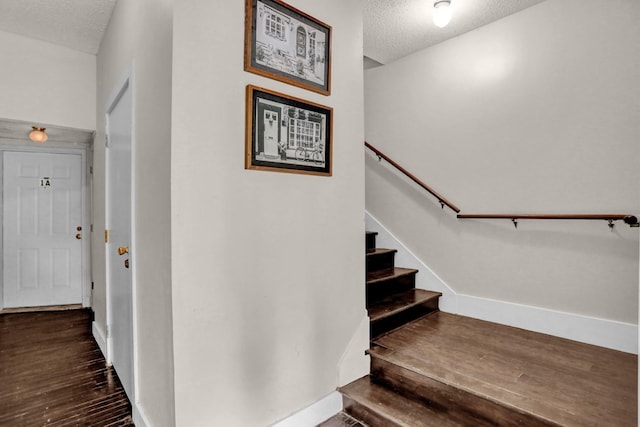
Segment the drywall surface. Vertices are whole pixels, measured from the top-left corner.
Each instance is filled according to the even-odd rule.
[[[96,57],[64,47],[32,39],[11,33],[0,31],[0,56],[2,63],[0,70],[0,91],[2,98],[0,105],[0,117],[9,119],[31,121],[35,126],[48,124],[83,129],[95,130],[96,74]],[[26,134],[31,129],[25,129]]]
[[[640,179],[640,120],[640,58],[637,54],[640,41],[640,2],[614,0],[604,9],[599,1],[559,0],[544,2],[489,25],[383,67],[365,71],[365,129],[366,139],[469,213],[640,213],[640,194],[636,187]],[[517,230],[510,221],[458,220],[454,214],[369,154],[366,158],[366,208],[458,294],[637,324],[638,302],[638,231],[620,223],[610,232],[606,222],[565,222],[519,221]]]
[[[107,109],[128,77],[133,97],[133,160],[135,172],[133,189],[135,212],[131,253],[134,273],[135,315],[135,344],[136,396],[133,405],[136,424],[141,423],[156,426],[174,426],[173,377],[173,356],[171,294],[170,186],[172,15],[171,1],[144,0],[140,1],[120,1],[116,6],[98,54],[98,71],[97,132],[94,153],[94,245],[93,249],[95,290],[94,299],[96,321],[102,330],[107,319],[107,301],[105,251],[117,249],[104,243],[102,233],[105,228],[105,117]]]
[[[208,0],[195,0],[174,5],[172,148],[172,265],[175,365],[176,425],[181,426],[252,426],[272,424],[325,397],[340,384],[368,373],[368,363],[365,353],[368,331],[360,326],[366,317],[364,294],[364,156],[363,149],[362,2],[295,0],[289,4],[332,26],[332,95],[325,96],[243,71],[244,29],[244,2],[229,2],[223,7]],[[245,90],[249,83],[334,108],[332,177],[245,170]],[[353,344],[363,342],[355,362]]]

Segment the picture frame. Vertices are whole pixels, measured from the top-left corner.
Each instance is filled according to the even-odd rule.
[[[333,108],[325,106],[252,85],[246,87],[246,124],[245,169],[249,169],[326,176],[332,176],[332,159],[333,143],[332,138]]]
[[[331,88],[331,35],[332,27],[280,0],[245,0],[245,45],[244,70],[329,96]]]

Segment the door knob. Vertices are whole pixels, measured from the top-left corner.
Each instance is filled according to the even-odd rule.
[[[129,248],[127,247],[119,247],[118,250],[118,254],[121,256],[128,253],[129,252]]]
[[[75,237],[75,238],[79,240],[82,239],[82,235],[81,233],[77,233]]]

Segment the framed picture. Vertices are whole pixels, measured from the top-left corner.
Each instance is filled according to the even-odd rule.
[[[326,95],[330,94],[331,60],[330,56],[331,38],[331,27],[295,8],[279,0],[246,0],[245,25],[245,57],[244,66],[245,70]]]
[[[262,88],[249,85],[246,92],[246,130],[245,169],[252,169],[329,176],[332,174],[332,108],[313,103]]]

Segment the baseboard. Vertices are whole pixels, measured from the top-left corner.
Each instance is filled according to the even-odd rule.
[[[272,425],[272,427],[313,427],[339,413],[343,409],[341,393],[335,391],[309,406]]]
[[[535,307],[465,295],[458,295],[458,314],[533,331],[634,354],[638,354],[638,326],[631,324]]]
[[[145,413],[143,409],[140,407],[137,401],[136,404],[132,404],[132,416],[134,423],[136,427],[147,427],[151,426]],[[96,323],[95,320],[92,324],[92,334],[105,358],[106,360],[107,348],[107,342],[104,333]]]
[[[95,321],[92,324],[92,334],[98,345],[98,346],[106,360],[107,352],[107,343],[105,335]]]
[[[133,406],[133,420],[136,427],[150,427],[151,425],[144,411],[140,406],[139,403],[135,403],[137,404],[131,406]]]
[[[376,238],[376,244],[380,247],[397,249],[395,260],[396,265],[401,267],[417,269],[420,273],[416,275],[416,287],[420,289],[424,289],[443,293],[440,302],[440,310],[450,313],[458,313],[458,307],[457,301],[458,297],[455,291],[451,288],[423,262],[374,217],[367,212],[366,215],[366,230],[379,232]]]
[[[399,266],[421,270],[416,279],[416,287],[442,292],[444,296],[441,300],[440,309],[445,312],[462,315],[547,334],[634,354],[638,354],[638,325],[631,324],[519,304],[456,293],[372,215],[366,213],[366,230],[378,232],[377,241],[380,246],[398,249],[396,260]]]

